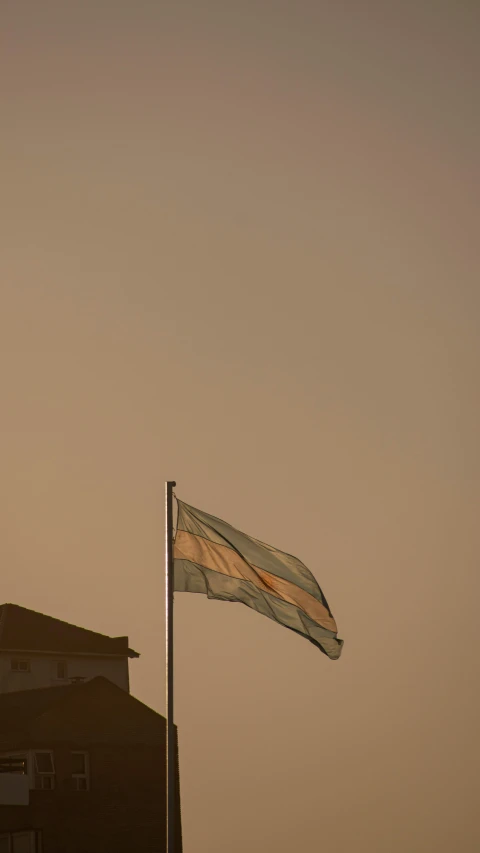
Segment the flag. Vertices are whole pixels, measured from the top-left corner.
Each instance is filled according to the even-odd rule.
[[[324,595],[313,575],[300,560],[242,533],[224,521],[177,500],[178,506],[177,528],[174,545],[174,591],[202,593],[213,599],[240,602],[305,637],[333,660],[340,658],[343,641],[337,638],[337,627]]]

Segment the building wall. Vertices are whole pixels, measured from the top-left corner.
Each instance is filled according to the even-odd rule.
[[[104,676],[124,690],[129,691],[128,658],[112,658],[96,656],[47,656],[40,653],[34,654],[24,653],[16,654],[1,652],[0,657],[0,693],[10,692],[43,687],[49,687],[69,683],[69,679],[79,677],[89,680],[97,676]],[[22,660],[28,660],[30,664],[30,672],[24,672],[12,671],[11,659]],[[67,680],[60,680],[57,676],[57,664],[64,660],[67,664]]]
[[[98,745],[89,747],[90,791],[72,791],[71,752],[75,744],[54,746],[57,779],[55,791],[30,791],[30,806],[0,806],[0,832],[30,829],[42,830],[44,853],[141,853],[165,853],[165,749],[157,745]],[[179,787],[177,775],[177,829],[176,852],[182,852]]]

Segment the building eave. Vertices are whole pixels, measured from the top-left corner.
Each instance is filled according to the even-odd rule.
[[[84,651],[77,652],[73,651],[58,651],[35,649],[26,649],[0,648],[0,654],[11,654],[27,656],[39,656],[46,655],[58,658],[73,657],[94,657],[109,658],[113,659],[117,658],[139,658],[140,654],[130,648],[121,653],[111,653]]]

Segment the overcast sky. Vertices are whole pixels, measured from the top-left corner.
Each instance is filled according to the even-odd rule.
[[[176,597],[176,720],[179,726],[184,853],[284,853],[325,850],[331,853],[474,853],[478,852],[479,692],[478,680],[479,319],[479,77],[480,7],[476,0],[310,0],[191,0],[81,0],[2,0],[2,189],[0,343],[0,542],[1,598],[110,635],[128,634],[141,659],[131,663],[132,692],[164,713],[163,481],[176,478],[179,497],[302,559],[319,579],[346,643],[340,662],[331,662],[308,642],[245,607],[182,594]]]

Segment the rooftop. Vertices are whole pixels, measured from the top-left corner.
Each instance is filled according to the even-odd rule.
[[[38,612],[10,603],[0,605],[0,651],[45,652],[43,653],[98,655],[128,657],[132,658],[139,657],[139,654],[128,647],[128,637],[112,637],[82,628]]]
[[[43,742],[112,743],[126,743],[161,744],[165,742],[165,718],[102,676],[99,676],[87,682],[46,688],[39,688],[0,694],[0,749],[9,749],[28,745],[33,746]]]

